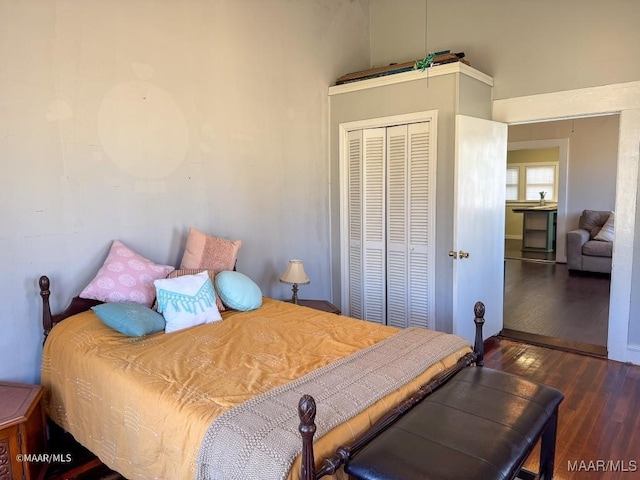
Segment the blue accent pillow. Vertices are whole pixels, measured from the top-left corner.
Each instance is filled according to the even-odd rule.
[[[215,287],[224,305],[230,308],[241,311],[249,311],[259,308],[262,304],[262,293],[258,285],[245,275],[236,271],[222,271],[215,276]]]
[[[130,302],[119,302],[117,303],[106,303],[91,307],[101,321],[113,329],[125,335],[129,336],[138,337],[158,332],[164,330],[165,326],[165,321],[162,315],[141,304]]]

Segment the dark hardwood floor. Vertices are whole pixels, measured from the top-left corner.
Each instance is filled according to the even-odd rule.
[[[564,392],[565,398],[560,406],[554,479],[559,480],[594,480],[598,479],[625,480],[640,478],[640,367],[593,357],[497,338],[492,340],[485,356],[485,366],[515,374],[555,387]],[[524,466],[529,470],[537,471],[539,451],[538,445]]]
[[[554,263],[556,259],[556,256],[555,252],[540,252],[522,251],[522,240],[506,239],[505,242],[505,259],[527,259],[533,261],[540,261]]]
[[[566,264],[547,263],[509,259],[505,261],[505,272],[504,335],[534,343],[556,346],[560,343],[570,349],[598,355],[606,355],[610,278],[603,276],[588,275],[574,276],[569,274]]]

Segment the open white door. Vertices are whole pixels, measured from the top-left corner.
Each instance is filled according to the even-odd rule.
[[[484,339],[500,332],[503,326],[505,190],[506,175],[507,124],[461,115],[456,115],[456,124],[454,225],[452,257],[453,265],[453,332],[465,338],[472,344],[475,337],[475,327],[473,323],[473,309],[475,302],[482,301],[486,308]]]

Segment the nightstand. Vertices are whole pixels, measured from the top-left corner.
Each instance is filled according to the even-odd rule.
[[[323,311],[340,315],[342,311],[335,306],[329,302],[324,300],[306,300],[298,299],[298,305],[307,307],[322,311]],[[289,303],[292,303],[292,300],[285,300]]]
[[[46,440],[44,412],[41,405],[43,387],[36,385],[0,382],[0,479],[31,480],[43,478],[47,466],[46,462],[30,462],[23,460],[22,456],[31,455],[35,457],[46,453]]]

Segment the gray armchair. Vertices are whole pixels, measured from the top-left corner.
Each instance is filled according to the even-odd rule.
[[[602,273],[611,273],[613,241],[604,241],[596,238],[611,215],[611,211],[604,211],[584,210],[580,218],[578,229],[571,231],[567,233],[567,264],[570,272],[583,271]]]

